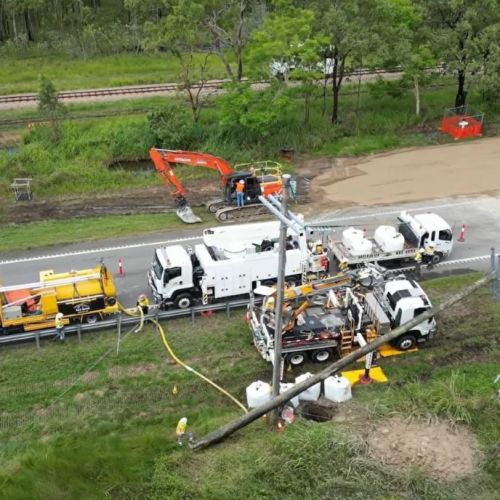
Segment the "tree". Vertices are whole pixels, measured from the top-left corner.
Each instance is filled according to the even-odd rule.
[[[204,19],[204,7],[201,3],[188,0],[177,0],[169,14],[164,17],[156,24],[150,22],[145,25],[147,35],[145,43],[146,48],[168,51],[176,57],[180,65],[179,75],[182,89],[186,92],[192,111],[193,120],[197,123],[202,109],[207,102],[208,96],[206,90],[208,63],[211,56],[211,51],[207,51],[199,58],[200,48],[208,45],[208,37],[203,23]]]
[[[270,66],[274,62],[279,62],[285,69],[284,78],[300,81],[302,84],[299,90],[304,98],[304,123],[308,123],[309,119],[311,98],[317,89],[316,81],[321,78],[320,66],[322,49],[328,44],[328,39],[323,35],[314,32],[314,25],[315,15],[313,10],[294,7],[291,1],[280,0],[276,3],[276,10],[266,17],[261,28],[252,34],[249,50],[249,60],[261,66],[261,71],[267,76]]]
[[[52,82],[43,75],[40,78],[40,87],[38,95],[38,107],[39,111],[45,118],[49,119],[52,125],[53,137],[54,142],[58,141],[60,137],[60,132],[59,121],[62,114],[66,111],[64,105],[59,101],[57,92]]]
[[[314,28],[328,40],[328,44],[325,48],[325,57],[332,59],[333,69],[331,77],[332,103],[331,120],[332,124],[337,123],[339,114],[339,95],[344,78],[349,66],[353,69],[354,65],[362,59],[362,55],[369,52],[374,53],[378,50],[379,42],[377,32],[384,29],[384,20],[378,9],[379,0],[373,0],[369,2],[362,0],[317,0],[308,4],[316,11],[316,22]]]
[[[248,40],[248,16],[251,9],[251,0],[212,0],[206,3],[206,9],[204,19],[204,23],[207,28],[211,38],[213,49],[224,65],[228,76],[234,80],[241,81],[243,74],[243,50]],[[234,71],[226,56],[226,49],[231,49],[234,54],[236,63],[236,71]]]
[[[467,96],[466,85],[466,76],[472,72],[484,70],[484,62],[491,50],[491,46],[485,46],[482,39],[488,34],[488,27],[500,24],[500,0],[418,0],[424,9],[426,22],[429,29],[432,44],[438,52],[439,56],[447,69],[456,72],[457,78],[457,91],[455,99],[455,107],[461,107],[465,105]],[[498,46],[498,38],[494,41]]]

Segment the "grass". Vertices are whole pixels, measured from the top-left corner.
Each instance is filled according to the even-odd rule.
[[[72,90],[158,83],[169,83],[178,81],[180,68],[177,61],[173,56],[165,54],[158,55],[138,54],[121,54],[109,56],[93,57],[89,59],[76,58],[64,53],[45,55],[37,53],[21,57],[0,52],[0,95],[12,94],[28,92],[39,92],[39,75],[43,74],[54,83],[57,90]],[[223,66],[216,57],[211,57],[208,78],[223,78],[225,74]],[[200,61],[203,56],[199,54]]]
[[[93,241],[101,239],[110,239],[133,235],[160,231],[165,232],[185,226],[174,213],[160,213],[156,214],[141,214],[118,216],[91,217],[82,219],[56,220],[45,221],[22,224],[11,224],[4,226],[0,226],[0,252],[8,252],[16,250],[26,250],[45,246],[66,244],[84,241]],[[201,209],[197,215],[204,217]]]
[[[233,403],[169,361],[158,338],[148,325],[140,334],[132,334],[124,339],[117,357],[115,332],[86,335],[80,344],[72,337],[64,346],[46,342],[39,352],[32,346],[6,349],[1,359],[0,384],[0,481],[2,497],[9,498],[182,498],[422,498],[450,499],[472,497],[486,500],[494,497],[500,486],[498,465],[499,405],[492,381],[498,371],[499,353],[495,328],[500,318],[500,308],[485,288],[440,318],[440,332],[430,345],[415,353],[382,361],[390,383],[354,389],[354,401],[373,424],[388,416],[444,419],[471,428],[478,438],[484,458],[477,473],[456,483],[437,482],[418,470],[393,471],[369,459],[366,446],[348,423],[318,424],[299,420],[281,435],[272,431],[260,420],[222,444],[198,454],[177,446],[173,430],[180,416],[188,416],[188,427],[200,436],[241,414]],[[270,366],[263,362],[251,344],[248,331],[238,312],[228,319],[223,314],[195,321],[177,320],[166,323],[171,344],[179,356],[244,401],[244,387],[254,379],[270,380]],[[424,284],[434,301],[456,291],[476,276],[435,279]],[[94,367],[95,361],[109,350],[109,355]],[[312,364],[303,370],[318,369]]]

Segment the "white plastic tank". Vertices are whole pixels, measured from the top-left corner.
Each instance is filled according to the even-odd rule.
[[[292,388],[295,385],[292,383],[281,383],[280,386],[280,394]],[[299,396],[294,396],[290,401],[292,405],[296,408],[298,407],[299,403]]]
[[[319,398],[321,390],[321,383],[319,382],[299,394],[299,399],[305,401],[315,401]],[[295,380],[296,384],[308,379],[313,375],[309,372],[298,376]]]
[[[325,397],[331,401],[341,403],[350,400],[352,397],[351,386],[349,382],[345,377],[341,376],[330,376],[324,380],[324,385]]]
[[[397,231],[393,226],[379,226],[376,230],[374,236],[376,242],[384,252],[390,252],[399,251],[403,250],[405,242],[403,235]]]
[[[247,406],[250,408],[255,408],[269,401],[272,398],[271,385],[262,381],[256,381],[246,387]]]
[[[363,231],[360,230],[353,227],[350,227],[342,232],[342,241],[345,246],[348,247],[352,246],[355,242],[360,240],[363,239],[364,235]]]

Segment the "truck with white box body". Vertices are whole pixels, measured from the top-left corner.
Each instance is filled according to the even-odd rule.
[[[451,227],[442,217],[433,213],[425,213],[412,216],[404,210],[398,217],[398,227],[384,225],[377,228],[374,233],[373,237],[366,237],[364,231],[351,227],[343,231],[341,240],[329,239],[329,247],[334,257],[340,262],[344,262],[351,266],[371,262],[387,262],[391,261],[398,262],[414,259],[419,250],[431,246],[433,250],[432,263],[437,264],[451,253],[453,246],[453,236]]]
[[[247,295],[259,284],[272,284],[277,280],[279,251],[279,221],[273,221],[249,224],[228,226],[205,229],[203,233],[203,242],[188,249],[180,245],[167,246],[156,249],[151,268],[148,274],[149,283],[156,301],[164,306],[173,305],[177,308],[189,308],[196,302],[208,303],[221,299],[228,299]],[[326,250],[308,240],[304,231],[297,234],[290,230],[287,240],[286,265],[285,273],[287,281],[294,284],[299,283],[304,275],[319,277],[325,275],[329,266]]]

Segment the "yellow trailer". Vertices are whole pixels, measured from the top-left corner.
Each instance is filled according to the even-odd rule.
[[[40,281],[35,283],[0,287],[0,333],[9,333],[35,330],[54,327],[55,315],[59,312],[63,313],[66,324],[72,320],[83,321],[93,323],[103,316],[116,313],[118,309],[115,286],[112,275],[102,263],[96,268],[56,274],[51,270],[40,272]]]

